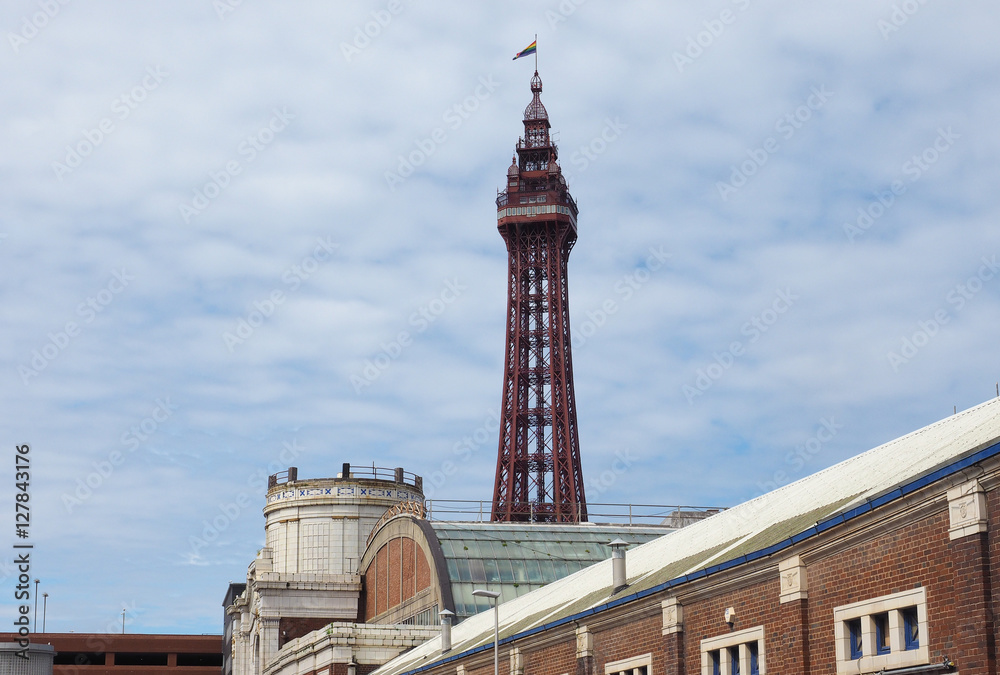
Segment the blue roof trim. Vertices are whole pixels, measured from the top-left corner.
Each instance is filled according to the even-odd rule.
[[[817,533],[820,533],[835,526],[840,524],[844,521],[843,514],[839,514],[836,516],[820,522],[815,525]]]
[[[644,598],[682,584],[770,555],[868,512],[962,470],[980,461],[1000,454],[1000,441],[972,454],[881,495],[855,508],[828,518],[785,540],[754,552],[669,580],[640,592],[603,604],[499,640],[500,646],[583,618],[629,602]],[[493,648],[493,642],[405,672],[400,675],[415,675],[432,667],[443,665],[453,660]]]

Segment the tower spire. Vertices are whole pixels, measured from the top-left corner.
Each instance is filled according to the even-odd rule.
[[[540,97],[543,83],[536,70],[531,80],[532,99],[523,113],[524,136],[518,140],[504,190],[497,197],[498,230],[508,249],[508,315],[501,425],[492,513],[493,521],[579,522],[588,520],[580,458],[572,369],[567,268],[569,254],[577,238],[577,208],[558,164],[558,148],[551,142],[549,117]]]

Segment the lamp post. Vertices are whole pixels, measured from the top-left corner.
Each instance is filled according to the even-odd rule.
[[[43,595],[43,633],[45,633],[46,618],[47,606],[47,600],[48,594],[46,591]]]
[[[37,632],[37,608],[38,588],[40,581],[39,579],[35,579],[34,582],[35,586],[34,603],[34,616],[32,625],[33,629]]]
[[[501,593],[482,589],[474,589],[472,594],[475,596],[484,597],[493,600],[494,614],[494,675],[499,675],[498,656],[498,599]]]

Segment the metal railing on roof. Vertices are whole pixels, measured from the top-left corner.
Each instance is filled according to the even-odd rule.
[[[596,525],[609,524],[644,526],[661,526],[678,528],[720,512],[724,507],[688,506],[682,505],[621,504],[587,502],[588,521]],[[425,501],[426,519],[442,521],[455,520],[481,522],[491,522],[492,502],[483,500],[458,500],[436,499]]]
[[[349,463],[343,463],[342,470],[335,478],[340,479],[371,479],[388,481],[411,486],[422,491],[422,477],[399,467],[392,468],[363,465],[353,465]],[[298,480],[297,467],[290,467],[286,470],[270,475],[268,482],[268,489],[287,483],[293,483]]]

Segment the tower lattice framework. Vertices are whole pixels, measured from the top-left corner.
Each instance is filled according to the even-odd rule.
[[[531,81],[532,100],[523,113],[524,135],[517,143],[516,156],[508,170],[506,188],[497,197],[498,229],[508,249],[508,295],[506,352],[499,446],[492,511],[492,521],[580,522],[588,520],[580,458],[572,363],[567,269],[568,257],[577,237],[577,208],[557,162],[558,149],[550,139],[548,114],[540,99],[542,83],[536,70]]]

